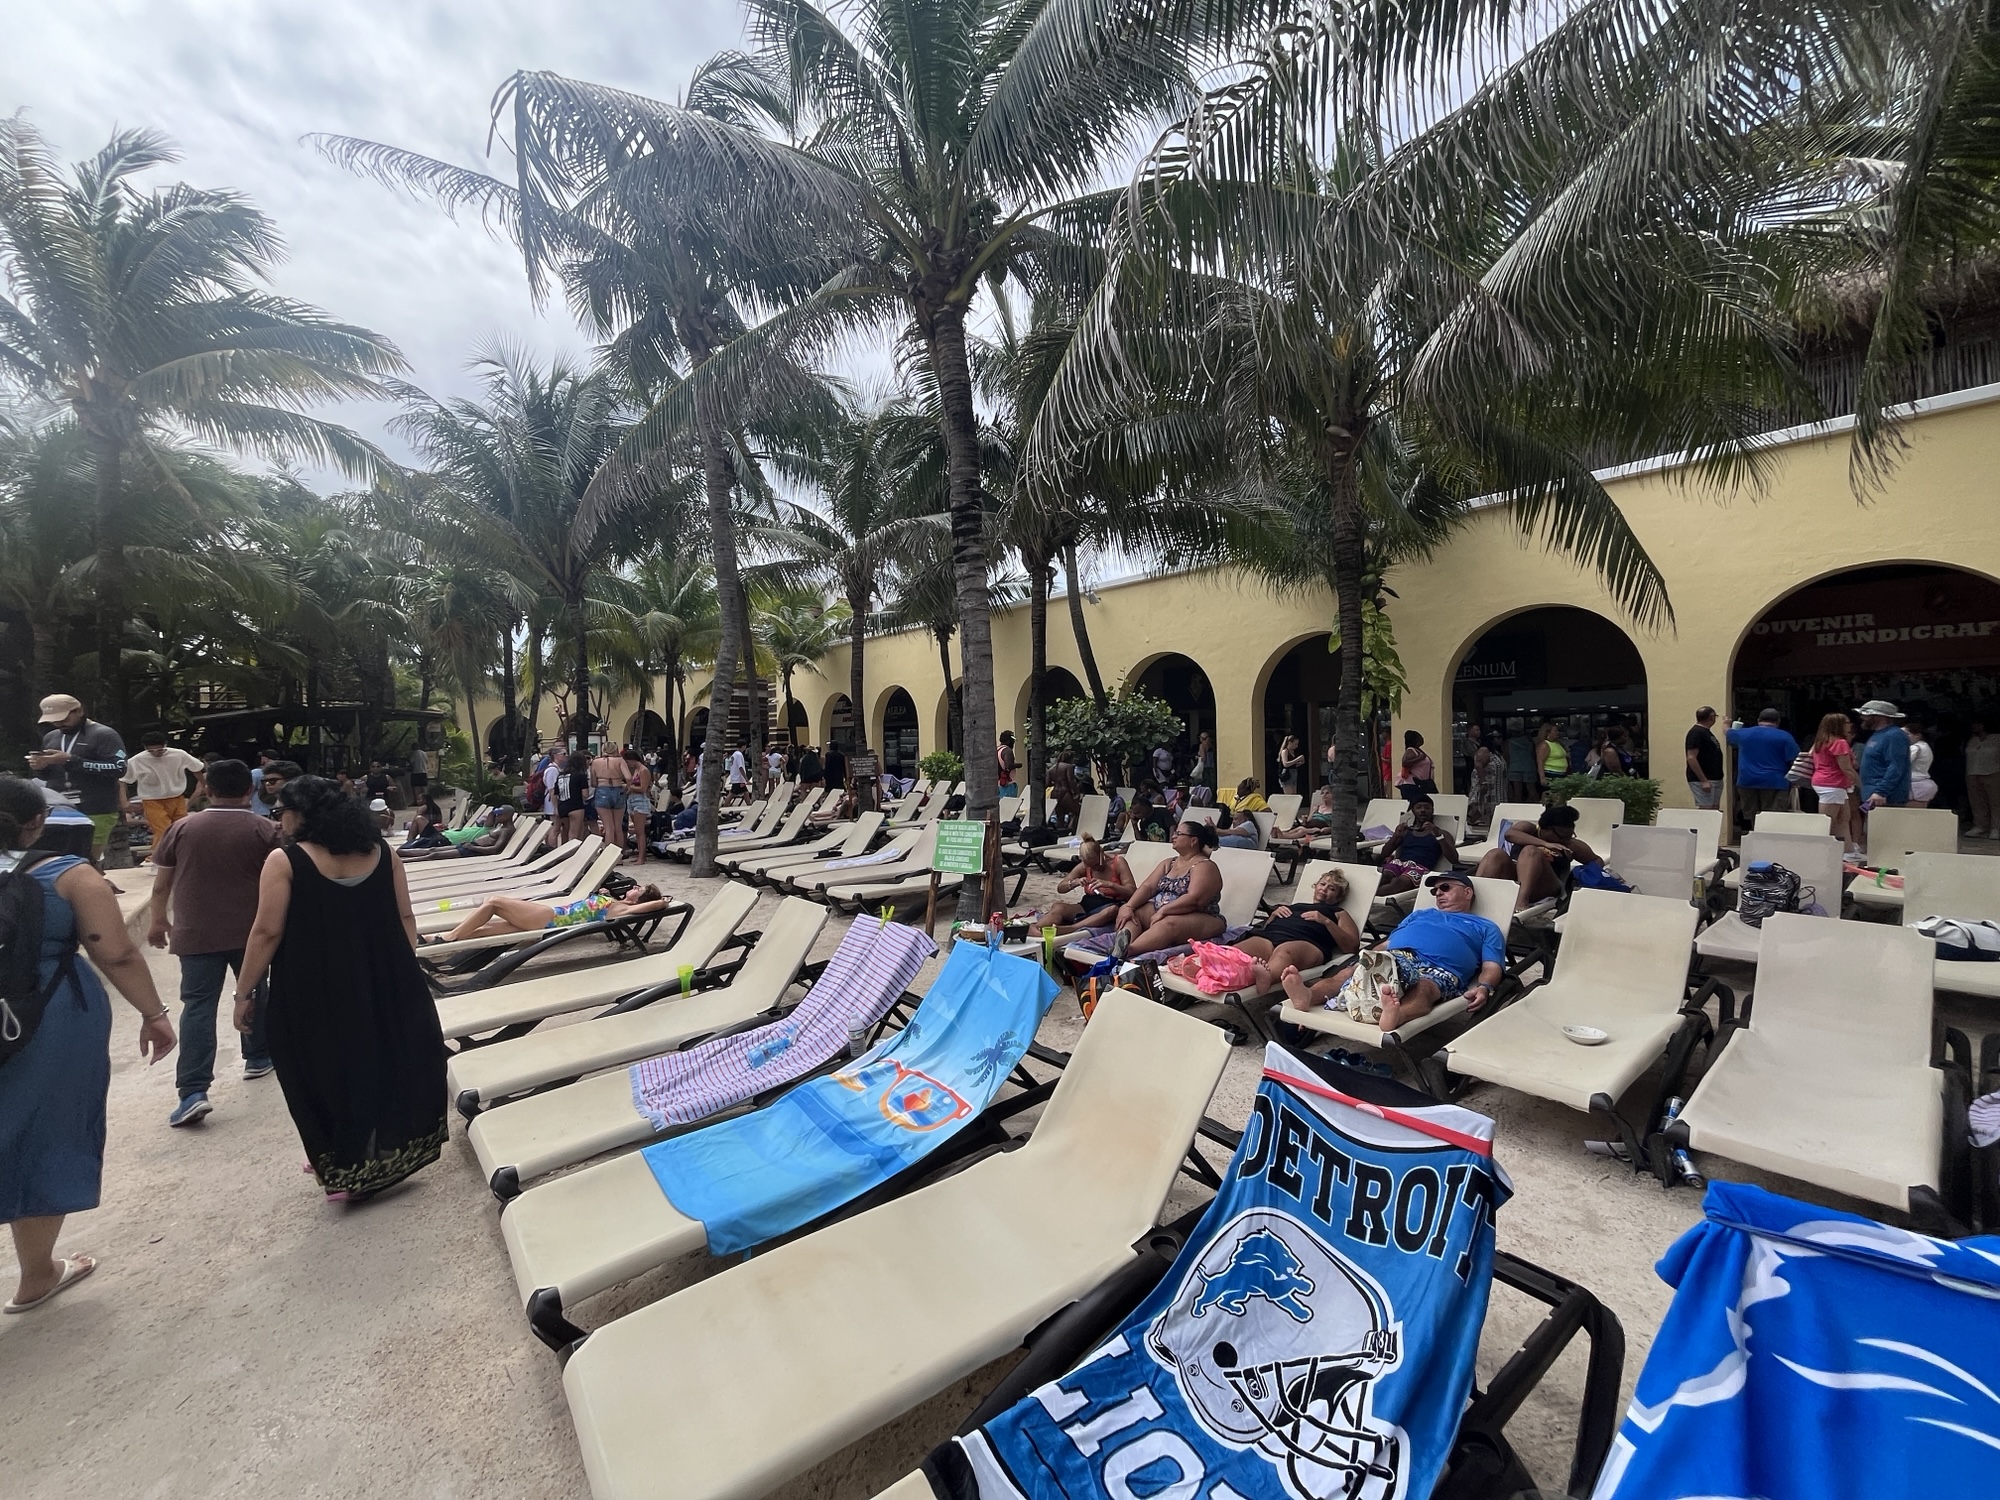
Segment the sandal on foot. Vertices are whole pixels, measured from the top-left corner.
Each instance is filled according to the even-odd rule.
[[[60,1260],[60,1272],[57,1284],[41,1296],[25,1302],[9,1301],[0,1307],[0,1312],[11,1314],[22,1313],[46,1303],[66,1289],[90,1275],[96,1267],[95,1259],[86,1254]]]

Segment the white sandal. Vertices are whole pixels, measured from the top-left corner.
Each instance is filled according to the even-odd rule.
[[[60,1261],[61,1270],[57,1284],[41,1296],[26,1302],[10,1301],[0,1307],[0,1313],[11,1314],[23,1313],[47,1302],[69,1287],[89,1276],[96,1269],[95,1259],[87,1255],[80,1255],[74,1258],[65,1258]]]

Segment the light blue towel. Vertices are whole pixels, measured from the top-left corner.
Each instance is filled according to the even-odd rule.
[[[976,945],[957,943],[909,1025],[837,1073],[803,1083],[766,1108],[648,1147],[643,1153],[661,1189],[678,1211],[704,1223],[710,1252],[725,1255],[754,1246],[846,1204],[937,1149],[986,1107],[1021,1058],[1058,989],[1040,965]]]

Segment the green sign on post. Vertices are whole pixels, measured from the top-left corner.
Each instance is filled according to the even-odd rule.
[[[984,871],[984,848],[987,825],[982,821],[952,819],[938,821],[933,868],[940,873],[978,874]]]

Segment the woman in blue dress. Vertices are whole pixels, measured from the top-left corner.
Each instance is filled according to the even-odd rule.
[[[20,778],[0,775],[0,870],[19,879],[18,866],[41,887],[42,921],[39,980],[47,998],[38,1020],[0,1012],[0,1219],[11,1229],[20,1270],[15,1295],[0,1310],[13,1315],[41,1305],[94,1270],[96,1261],[86,1254],[60,1258],[52,1254],[66,1215],[98,1207],[105,1136],[112,1013],[105,989],[91,968],[75,961],[79,945],[141,1015],[139,1050],[155,1063],[175,1047],[175,1030],[142,955],[128,935],[113,889],[89,863],[73,856],[22,857],[41,830],[48,808],[37,784]]]

